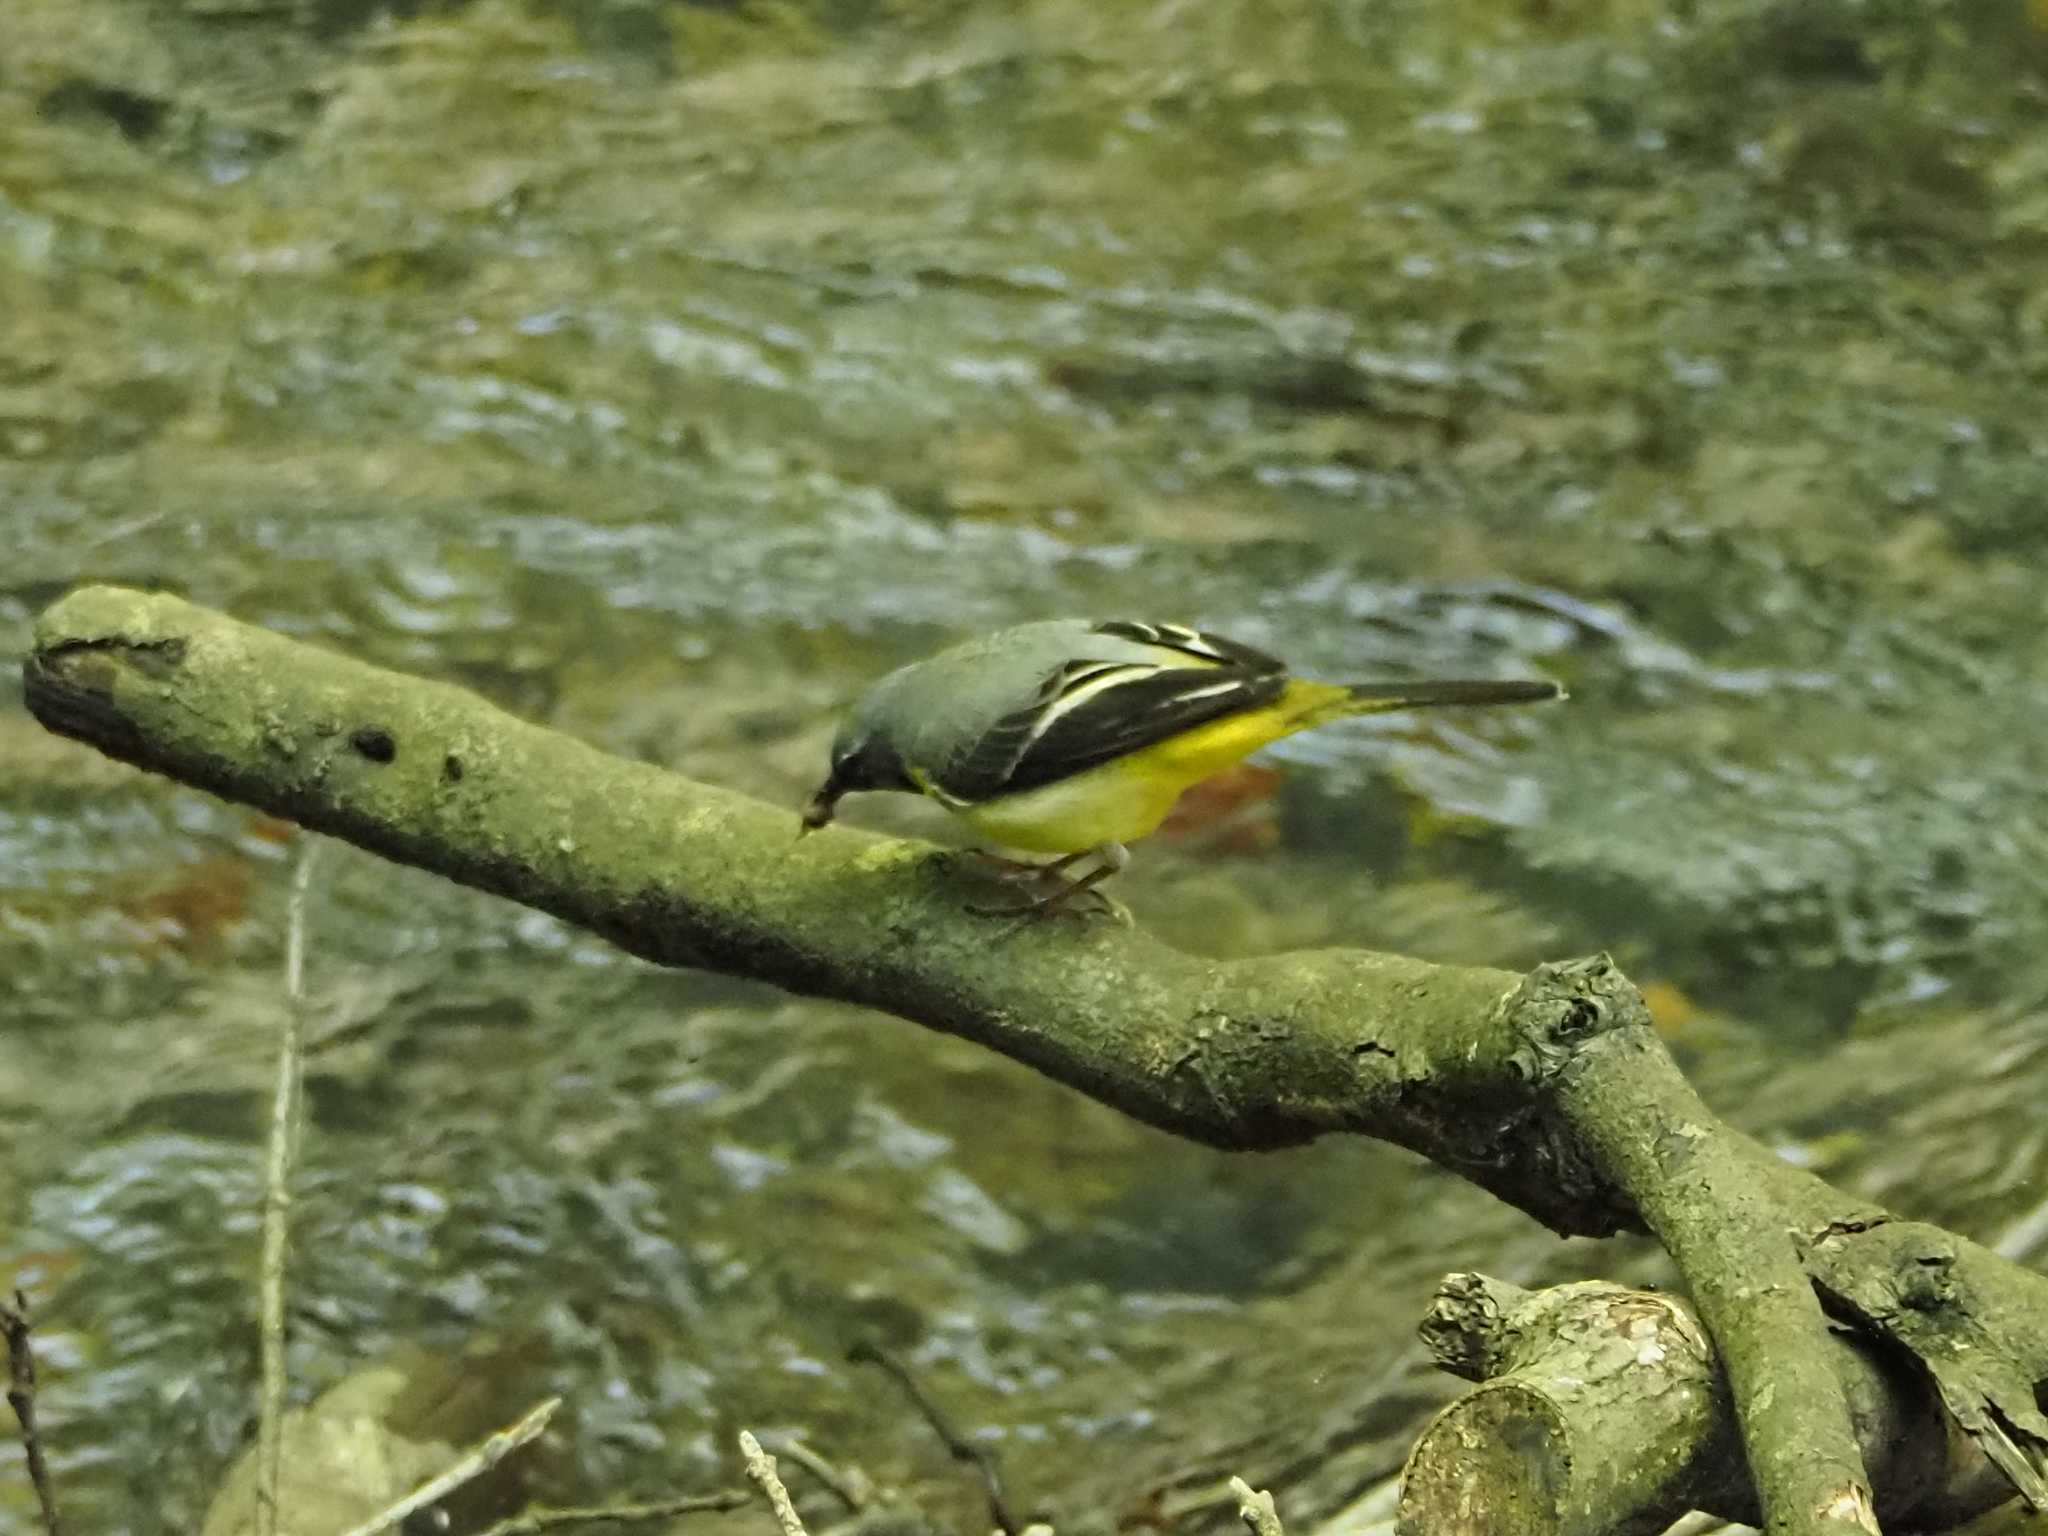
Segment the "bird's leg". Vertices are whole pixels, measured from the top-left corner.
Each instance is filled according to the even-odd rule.
[[[1035,920],[1053,915],[1083,895],[1093,896],[1107,912],[1115,912],[1115,904],[1097,889],[1100,882],[1122,870],[1129,862],[1129,852],[1121,844],[1110,842],[1040,868],[1050,872],[1056,872],[1087,854],[1093,854],[1102,862],[1087,874],[1065,882],[1045,895],[1009,908],[975,908],[977,914],[1019,916]]]
[[[1104,914],[1113,914],[1117,906],[1099,887],[1101,882],[1118,872],[1129,858],[1120,845],[1111,845],[1121,857],[1106,861],[1085,875],[1070,881],[1057,890],[1031,904],[1027,911],[1034,919],[1050,917],[1085,896],[1091,899]]]
[[[1007,882],[1027,883],[1057,876],[1077,862],[1098,851],[1092,848],[1080,850],[1047,863],[1012,858],[986,849],[975,848],[970,851],[994,871],[999,878]]]

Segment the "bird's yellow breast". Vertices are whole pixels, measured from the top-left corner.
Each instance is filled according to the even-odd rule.
[[[1295,691],[1299,683],[1271,705],[1221,718],[1077,775],[1038,787],[969,804],[946,802],[980,837],[1005,847],[1041,854],[1067,854],[1109,843],[1128,843],[1156,831],[1183,791],[1303,725],[1303,698]]]

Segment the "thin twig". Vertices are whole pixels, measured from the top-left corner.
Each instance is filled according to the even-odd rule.
[[[1285,1536],[1271,1492],[1267,1490],[1254,1490],[1242,1477],[1234,1476],[1229,1479],[1229,1488],[1238,1501],[1239,1515],[1253,1536]]]
[[[730,1489],[708,1494],[692,1495],[643,1503],[577,1508],[534,1509],[488,1526],[481,1536],[536,1536],[549,1531],[580,1524],[621,1523],[656,1520],[700,1512],[720,1512],[734,1510],[751,1502],[754,1496],[744,1489]]]
[[[859,1513],[874,1502],[875,1492],[872,1480],[858,1468],[842,1468],[829,1461],[802,1440],[792,1439],[781,1445],[780,1453],[804,1468],[846,1506],[851,1513]]]
[[[758,1486],[765,1497],[784,1536],[808,1536],[796,1511],[785,1486],[777,1474],[775,1458],[766,1453],[751,1432],[743,1430],[738,1437],[745,1464],[745,1475]]]
[[[974,1465],[984,1485],[991,1519],[1003,1536],[1019,1536],[1021,1526],[1008,1506],[999,1464],[992,1451],[972,1441],[955,1426],[943,1408],[925,1390],[906,1365],[879,1346],[863,1340],[849,1349],[848,1360],[876,1365],[897,1381],[955,1460]]]
[[[35,1401],[36,1379],[26,1299],[20,1290],[14,1292],[12,1306],[0,1304],[0,1331],[4,1331],[9,1361],[9,1384],[7,1396],[19,1422],[29,1474],[39,1504],[47,1536],[63,1536],[61,1522],[37,1424]]]
[[[351,1529],[345,1536],[376,1536],[393,1529],[414,1513],[437,1502],[462,1485],[493,1468],[509,1454],[540,1435],[563,1401],[559,1396],[544,1400],[511,1426],[490,1435],[444,1470],[373,1518]]]
[[[284,1404],[287,1390],[284,1329],[286,1260],[288,1248],[289,1187],[301,1077],[305,1017],[304,964],[307,895],[319,845],[311,833],[302,833],[289,896],[285,966],[285,1012],[273,1097],[267,1162],[259,1284],[262,1383],[259,1410],[257,1481],[255,1503],[258,1536],[277,1536]]]

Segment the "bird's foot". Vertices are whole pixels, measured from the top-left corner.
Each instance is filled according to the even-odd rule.
[[[998,858],[999,863],[1028,872],[1033,881],[1056,880],[1055,888],[1019,903],[998,906],[976,905],[967,909],[975,915],[1012,917],[1030,923],[1065,912],[1080,917],[1102,915],[1129,924],[1129,913],[1099,888],[1099,883],[1121,870],[1128,861],[1128,853],[1120,844],[1109,844],[1075,853],[1043,866]],[[1068,867],[1091,855],[1101,860],[1097,867],[1071,880],[1059,878]],[[1010,874],[1003,878],[1022,879],[1022,875]]]

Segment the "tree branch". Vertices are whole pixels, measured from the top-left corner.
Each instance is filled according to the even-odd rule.
[[[1689,1509],[1752,1523],[1758,1518],[1756,1492],[1744,1469],[1728,1385],[1697,1315],[1678,1297],[1599,1282],[1582,1282],[1533,1293],[1477,1274],[1453,1274],[1442,1283],[1422,1328],[1424,1342],[1442,1369],[1482,1385],[1441,1410],[1421,1435],[1406,1467],[1402,1508],[1403,1528],[1432,1533],[1460,1531],[1461,1508],[1516,1509],[1516,1536],[1629,1536],[1663,1531]],[[1851,1335],[1835,1334],[1828,1342],[1828,1367],[1843,1391],[1886,1519],[1909,1519],[1919,1529],[1945,1529],[2010,1497],[2001,1477],[1950,1424],[1902,1361]]]
[[[1514,1112],[1520,1038],[1490,1016],[1518,979],[1509,972],[1437,966],[1389,954],[1333,950],[1224,963],[1186,956],[1118,924],[997,925],[964,910],[977,888],[966,860],[930,847],[834,826],[798,842],[796,811],[690,781],[516,719],[465,690],[388,672],[230,619],[170,596],[96,586],[72,593],[41,616],[24,673],[28,706],[44,724],[113,756],[566,919],[656,963],[702,967],[881,1009],[988,1046],[1148,1123],[1214,1147],[1270,1150],[1344,1130],[1397,1142],[1454,1168],[1564,1233],[1604,1235],[1633,1224],[1630,1201],[1546,1147],[1534,1114]]]
[[[1681,1270],[1718,1349],[1735,1400],[1747,1461],[1770,1529],[1874,1534],[1879,1528],[1870,1483],[1844,1391],[1830,1364],[1828,1327],[1773,1188],[1795,1183],[1791,1169],[1746,1138],[1725,1134],[1648,1028],[1606,1028],[1563,1061],[1556,1074],[1561,1113],[1606,1175],[1636,1193],[1643,1215]],[[1562,992],[1556,1007],[1584,1009],[1587,1017],[1573,1026],[1591,1034],[1609,1013],[1646,1013],[1633,987],[1615,988],[1611,978],[1587,974]]]

